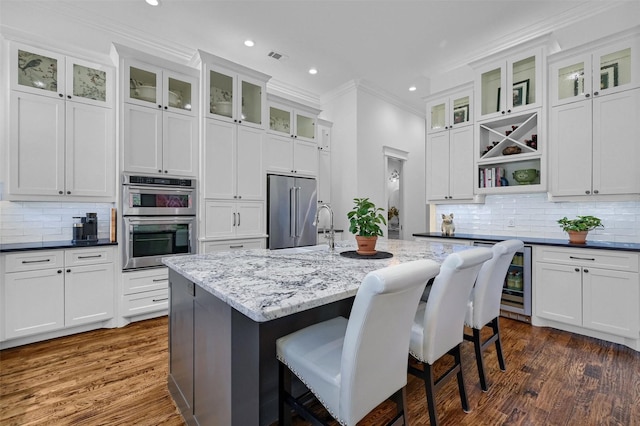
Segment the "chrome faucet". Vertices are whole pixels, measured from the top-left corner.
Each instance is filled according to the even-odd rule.
[[[322,209],[327,209],[330,214],[330,222],[329,243],[329,247],[332,252],[335,248],[335,241],[334,220],[334,216],[333,212],[331,208],[328,204],[322,204],[317,210],[316,217],[314,223],[315,226],[319,221],[320,213]],[[323,228],[323,234],[326,239],[326,228]]]

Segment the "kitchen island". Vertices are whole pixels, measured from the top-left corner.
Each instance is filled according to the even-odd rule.
[[[170,361],[169,390],[188,424],[235,425],[269,425],[277,419],[278,364],[275,355],[275,339],[299,329],[339,315],[348,317],[354,297],[363,278],[368,272],[388,266],[419,259],[432,259],[440,264],[449,253],[470,248],[462,245],[391,240],[378,242],[378,250],[390,252],[394,256],[386,259],[351,259],[341,256],[340,252],[356,250],[352,242],[336,242],[336,252],[326,250],[243,250],[166,258],[162,261],[169,267],[170,295],[170,322],[169,331]]]

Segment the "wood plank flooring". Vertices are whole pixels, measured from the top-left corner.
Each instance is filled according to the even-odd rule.
[[[183,421],[169,395],[166,384],[168,370],[167,317],[130,324],[125,328],[95,331],[0,351],[0,425],[184,425]],[[501,319],[507,372],[500,372],[493,348],[485,352],[490,390],[484,394],[479,387],[472,345],[465,342],[463,353],[466,384],[472,411],[466,415],[461,408],[455,380],[446,385],[436,397],[440,425],[640,425],[640,354],[623,346],[551,329],[534,327],[507,319]],[[409,375],[408,394],[409,414],[412,425],[429,425],[423,383]],[[379,425],[392,416],[395,406],[387,401],[363,420],[360,425]],[[439,370],[446,368],[445,362],[436,364]],[[306,424],[298,419],[294,425]]]

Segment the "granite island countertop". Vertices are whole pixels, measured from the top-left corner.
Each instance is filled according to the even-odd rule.
[[[354,296],[362,280],[368,272],[396,264],[421,259],[432,259],[440,264],[450,253],[471,248],[463,245],[395,240],[378,240],[377,250],[393,253],[393,257],[385,259],[351,259],[341,256],[339,252],[355,250],[355,241],[338,241],[335,245],[335,251],[317,250],[294,254],[289,250],[273,250],[263,249],[239,250],[163,258],[164,264],[256,322],[264,322]]]

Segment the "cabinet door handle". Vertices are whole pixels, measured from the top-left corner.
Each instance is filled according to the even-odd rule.
[[[570,256],[569,255],[570,259],[583,260],[594,261],[597,259],[593,258],[587,258],[574,256]]]
[[[235,249],[239,248],[243,248],[245,246],[241,245],[231,245],[230,248]]]
[[[598,93],[600,92],[596,91],[594,92],[594,96],[596,96],[600,94]]]
[[[153,279],[152,282],[161,282],[168,281],[168,278],[164,278],[160,279]]]
[[[168,300],[168,296],[167,298],[156,299],[152,299],[152,300],[154,303],[157,302],[166,301]]]
[[[41,263],[48,262],[52,259],[44,259],[40,260],[35,260],[29,261],[23,260],[22,263],[23,264]]]
[[[585,93],[585,98],[589,98],[590,96],[591,95],[587,93],[586,95]]]
[[[57,270],[57,273],[60,274],[62,273],[62,270]]]
[[[590,193],[590,191],[589,190],[585,190],[585,194],[589,195]]]
[[[233,214],[233,225],[235,228],[236,224],[236,214],[235,212],[231,214]]]
[[[578,272],[581,270],[578,268],[573,269],[576,271],[574,272]]]
[[[96,255],[82,256],[78,256],[78,259],[85,259],[96,258],[100,258],[103,256],[100,254]]]
[[[67,269],[66,272],[69,273],[71,272],[71,269]]]
[[[588,269],[584,269],[584,273],[588,273],[590,271]]]
[[[238,226],[239,228],[241,221],[241,217],[239,212],[237,213],[238,219],[237,227]]]
[[[593,192],[594,194],[598,194],[600,192],[598,190],[594,190]]]

